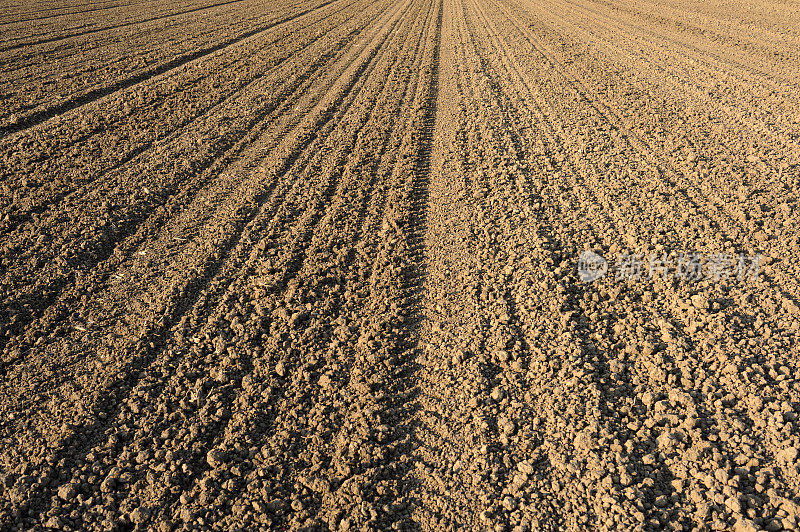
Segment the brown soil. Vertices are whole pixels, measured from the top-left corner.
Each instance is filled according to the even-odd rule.
[[[794,530],[800,527],[800,198],[800,12],[792,2],[529,0],[34,1],[0,3],[0,499],[0,530],[122,530]],[[613,261],[624,253],[762,255],[757,278],[685,280],[674,275],[582,282],[577,258],[589,249]]]

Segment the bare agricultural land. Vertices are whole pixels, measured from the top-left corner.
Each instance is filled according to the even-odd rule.
[[[726,530],[796,530],[800,525],[800,10],[797,0],[711,1],[685,0],[0,0],[0,530],[10,530]]]

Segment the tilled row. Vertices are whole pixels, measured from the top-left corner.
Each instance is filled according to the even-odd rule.
[[[137,85],[102,105],[87,106],[84,113],[75,113],[63,120],[49,122],[43,130],[15,137],[7,143],[8,152],[4,169],[7,217],[4,221],[4,230],[22,232],[5,247],[15,252],[28,246],[10,247],[17,240],[27,236],[25,229],[38,223],[62,202],[73,201],[67,207],[72,208],[101,177],[141,162],[143,157],[164,158],[166,148],[157,144],[174,140],[189,131],[209,136],[208,143],[227,137],[225,129],[239,127],[242,111],[235,108],[236,100],[249,91],[258,90],[289,66],[293,55],[307,53],[309,46],[332,43],[320,38],[352,16],[353,2],[310,13],[291,23],[277,26],[262,38],[255,38],[208,58],[192,62],[185,68]],[[209,128],[208,119],[217,132],[196,131],[197,127]],[[176,159],[187,154],[173,154]],[[318,24],[313,32],[308,29]]]
[[[351,4],[346,9],[280,32],[274,41],[278,47],[233,62],[227,71],[208,61],[187,75],[140,87],[140,96],[153,100],[149,112],[136,115],[117,125],[118,137],[146,134],[125,152],[107,144],[109,123],[114,124],[113,113],[107,113],[86,140],[75,146],[83,152],[81,160],[96,157],[94,165],[78,163],[75,152],[62,152],[52,166],[34,162],[37,171],[29,173],[12,171],[15,180],[40,178],[54,190],[28,194],[10,182],[29,206],[28,220],[15,227],[12,219],[4,249],[3,289],[8,326],[3,335],[11,340],[4,350],[15,361],[34,338],[24,334],[45,329],[42,325],[28,326],[48,313],[57,321],[66,308],[58,303],[81,297],[87,283],[106,282],[120,260],[125,260],[169,219],[176,216],[209,181],[216,181],[219,170],[271,124],[295,115],[285,114],[316,78],[345,42],[365,23],[352,18],[359,8]],[[70,176],[60,188],[49,179],[63,171],[66,164],[78,165],[77,175]],[[46,142],[57,152],[62,130],[55,124]]]
[[[117,340],[127,341],[126,330],[136,331],[134,338],[162,325],[163,319],[155,324],[168,308],[175,307],[169,301],[194,287],[191,283],[184,288],[181,283],[165,292],[162,284],[165,274],[181,279],[188,267],[194,272],[206,272],[225,250],[218,248],[223,239],[217,224],[227,224],[236,231],[241,214],[242,196],[254,180],[264,180],[264,172],[224,172],[226,168],[247,152],[253,157],[266,157],[273,149],[284,154],[284,167],[274,169],[276,173],[285,172],[295,161],[298,151],[311,141],[308,133],[316,126],[305,116],[327,93],[341,71],[319,69],[314,76],[305,78],[302,70],[294,81],[304,80],[295,97],[284,99],[273,114],[260,120],[257,127],[240,140],[228,151],[218,154],[196,181],[172,198],[169,207],[146,218],[138,232],[121,244],[125,252],[116,253],[59,300],[41,321],[30,328],[42,335],[41,329],[49,324],[58,329],[50,332],[51,340],[64,336],[62,328],[65,311],[75,321],[66,339],[76,344],[93,339],[103,341],[108,348],[119,347]],[[85,363],[98,354],[66,350],[61,358],[63,342],[51,342],[50,351],[54,355],[47,359],[43,368],[37,358],[25,356],[18,360],[22,385],[36,389],[43,381],[36,377],[70,368],[86,371],[95,371]],[[103,290],[117,301],[98,301],[98,296],[86,297],[86,290],[97,291],[98,281],[107,288]],[[352,52],[331,48],[330,53],[341,58],[352,57]],[[121,269],[138,261],[140,271],[129,273]],[[196,257],[199,266],[189,265],[183,257]],[[162,257],[171,257],[174,262],[160,263]],[[286,136],[290,137],[282,145],[277,144]],[[285,112],[296,104],[294,112]],[[304,65],[314,69],[314,63]],[[280,205],[280,195],[274,202]],[[25,354],[35,355],[37,350]],[[186,200],[197,197],[198,201]]]
[[[4,63],[0,73],[0,90],[4,91],[4,106],[0,115],[0,135],[5,136],[34,126],[110,94],[184,65],[188,62],[233,45],[325,4],[321,2],[300,4],[288,1],[267,12],[264,5],[249,1],[245,3],[220,4],[199,18],[196,11],[190,10],[174,19],[157,17],[132,26],[111,27],[106,31],[84,33],[68,39],[29,44],[0,51]]]
[[[489,286],[507,287],[507,294],[481,290],[476,315],[484,315],[492,327],[477,338],[506,340],[500,346],[476,344],[472,378],[458,379],[464,365],[455,363],[473,353],[462,335],[448,335],[458,324],[433,324],[434,355],[448,385],[433,387],[436,405],[464,404],[471,390],[486,390],[469,401],[476,429],[467,425],[461,437],[451,438],[455,418],[446,406],[430,416],[432,431],[448,435],[425,449],[446,449],[454,441],[484,442],[477,460],[469,455],[474,446],[431,461],[439,492],[463,486],[465,464],[477,490],[464,493],[461,507],[439,500],[440,515],[460,523],[466,507],[480,510],[485,524],[544,527],[607,528],[690,526],[706,523],[722,528],[790,523],[796,471],[785,457],[797,445],[790,432],[764,432],[770,418],[752,407],[766,404],[792,418],[793,387],[775,368],[792,363],[779,355],[793,344],[796,333],[780,314],[773,316],[780,332],[768,342],[754,341],[748,302],[753,301],[753,287],[696,285],[692,288],[645,278],[640,286],[612,280],[597,287],[582,285],[575,276],[574,259],[588,245],[604,253],[632,249],[656,251],[677,245],[725,250],[726,234],[701,235],[682,221],[673,204],[663,209],[659,203],[681,201],[696,213],[694,224],[713,211],[685,196],[661,173],[659,157],[644,152],[640,169],[628,158],[623,165],[612,163],[641,148],[624,138],[613,140],[614,125],[582,82],[552,68],[559,65],[525,53],[532,48],[513,43],[514,31],[496,29],[510,21],[503,10],[491,12],[485,3],[474,2],[464,17],[476,43],[464,58],[476,57],[479,65],[465,70],[485,74],[461,86],[487,90],[466,104],[466,110],[487,106],[489,114],[466,121],[484,126],[462,158],[478,162],[472,170],[489,181],[477,194],[491,208],[478,211],[475,257],[484,252],[496,270],[483,273]],[[676,232],[654,230],[652,219]],[[442,306],[448,295],[442,293],[431,304]],[[479,285],[468,274],[458,284]],[[463,317],[463,306],[443,318]],[[467,396],[452,392],[465,381]],[[529,222],[525,212],[537,213]]]
[[[327,106],[331,105],[329,90],[343,70],[329,71],[321,67],[323,61],[340,60],[339,69],[348,68],[355,52],[341,40],[340,48],[331,47],[327,57],[319,57],[319,63],[305,63],[310,70],[296,72],[296,78],[280,79],[298,92],[294,97],[280,102],[281,92],[275,94],[274,113],[260,119],[257,126],[229,150],[215,155],[196,183],[179,191],[167,209],[161,212],[161,221],[152,215],[142,221],[143,225],[130,241],[124,241],[126,252],[112,254],[109,263],[104,263],[76,289],[78,294],[88,286],[96,289],[100,280],[106,288],[105,292],[121,300],[120,306],[93,313],[92,305],[102,307],[98,296],[82,297],[73,291],[59,301],[51,318],[54,327],[58,327],[66,311],[77,321],[65,339],[62,333],[50,337],[57,342],[49,347],[58,354],[62,339],[79,343],[93,338],[109,340],[108,347],[114,347],[114,337],[124,337],[124,327],[139,328],[153,315],[160,316],[169,305],[159,300],[173,295],[163,293],[163,286],[147,284],[162,278],[166,272],[156,270],[150,260],[159,261],[165,256],[176,258],[171,275],[185,276],[186,262],[177,262],[181,255],[195,258],[200,263],[225,252],[217,246],[222,240],[215,225],[203,227],[211,222],[228,224],[236,230],[243,193],[251,183],[241,173],[224,172],[226,168],[247,152],[263,157],[273,150],[283,152],[284,168],[276,168],[275,173],[284,172],[295,162],[297,150],[305,149],[314,126],[306,114],[323,98],[328,97]],[[121,269],[138,261],[143,262],[138,272],[129,274]],[[23,357],[21,370],[30,372],[37,361]],[[53,357],[50,361],[55,367],[70,361]],[[85,363],[85,354],[73,353],[79,357],[71,362]],[[122,328],[110,335],[105,327],[110,325],[113,331],[115,323]],[[263,180],[266,176],[255,171],[249,178]],[[296,104],[295,113],[284,112]],[[43,324],[38,322],[33,330],[40,330]],[[213,235],[210,242],[204,238],[207,234]],[[188,200],[198,194],[199,201]],[[287,134],[290,138],[278,145]],[[316,72],[314,76],[304,77],[310,72]],[[144,289],[148,297],[137,292]],[[296,130],[293,136],[288,134],[292,129]],[[140,249],[145,241],[148,246]],[[179,296],[182,290],[176,287]]]
[[[65,386],[59,391],[69,397],[68,389],[76,382],[82,384],[88,393],[82,397],[89,406],[95,401],[108,399],[102,390],[91,386],[92,381],[101,384],[106,380],[105,388],[115,394],[124,393],[114,389],[115,385],[123,383],[134,368],[138,367],[141,361],[136,359],[123,359],[117,355],[125,351],[125,343],[138,342],[144,348],[173,324],[165,323],[164,311],[169,308],[176,317],[187,311],[185,305],[201,296],[195,292],[202,288],[202,284],[208,282],[218,267],[220,255],[226,251],[217,247],[224,239],[212,236],[208,241],[203,240],[207,233],[220,233],[220,228],[241,233],[242,199],[241,193],[233,197],[240,203],[229,201],[224,205],[186,201],[187,195],[182,195],[183,201],[175,204],[194,211],[181,218],[185,224],[187,220],[200,223],[194,227],[207,230],[206,234],[191,234],[192,227],[178,227],[182,232],[165,232],[161,237],[166,244],[180,244],[183,249],[166,252],[177,258],[190,259],[198,265],[189,269],[193,276],[181,281],[191,263],[174,263],[172,276],[179,282],[173,287],[159,283],[148,286],[147,281],[158,281],[161,276],[149,269],[153,264],[146,263],[130,273],[120,269],[133,262],[135,267],[135,259],[146,257],[146,253],[132,253],[138,248],[137,244],[130,253],[120,254],[115,261],[115,267],[110,271],[117,271],[114,278],[108,278],[109,270],[100,278],[106,279],[104,293],[108,294],[104,300],[96,293],[92,298],[84,297],[79,308],[72,316],[75,320],[66,331],[59,329],[65,310],[61,310],[62,318],[54,320],[56,330],[50,333],[56,345],[51,345],[47,356],[42,359],[37,356],[41,352],[37,349],[22,361],[28,369],[16,374],[20,378],[4,381],[19,390],[23,387],[33,387],[33,395],[13,394],[10,387],[8,395],[17,397],[31,406],[30,399],[37,399],[37,389],[44,391],[40,384],[30,381],[30,376],[37,376],[33,368],[45,362],[44,379],[62,372]],[[262,136],[264,130],[257,130],[255,137],[242,139],[234,152],[219,154],[224,156],[215,168],[210,169],[208,174],[217,175],[216,184],[211,191],[223,198],[239,188],[247,192],[247,181],[236,175],[218,174],[249,146]],[[358,49],[338,47],[329,47],[328,58],[321,57],[320,62],[337,58],[340,65],[338,70],[319,69],[318,74],[324,83],[320,84],[320,91],[305,95],[305,103],[312,106],[329,92],[336,79],[352,62]],[[285,143],[282,152],[285,169],[276,171],[285,172],[291,166],[298,153],[308,146],[308,131],[314,128],[314,124],[306,120],[302,128],[294,136],[294,145]],[[67,435],[58,433],[59,426],[53,427],[53,418],[45,417],[39,430],[32,430],[36,425],[37,416],[17,420],[27,425],[34,444],[42,430],[52,432],[56,442],[63,440]],[[112,298],[120,288],[113,280],[124,281],[123,286],[137,284],[125,290],[126,295],[134,294],[118,306],[104,308],[104,304],[117,303]],[[292,127],[291,114],[277,113],[274,119],[277,123],[274,128],[278,135],[288,127]],[[57,403],[65,399],[64,395],[54,394],[54,402],[48,405],[44,396],[38,396],[39,400],[33,403],[37,409],[43,408],[58,411]],[[73,423],[84,416],[80,402],[61,414],[68,419],[77,415]],[[302,69],[297,74],[295,88],[308,87]],[[299,108],[294,120],[295,130],[305,115],[307,108]],[[259,179],[262,187],[268,185],[270,181],[263,181],[264,174],[252,176],[250,180]],[[161,298],[167,297],[167,301],[156,306],[157,301],[147,300],[147,296]],[[208,228],[203,228],[202,220],[218,220]],[[100,371],[103,362],[113,364],[107,371]],[[94,352],[82,349],[87,345],[96,344]],[[137,297],[144,299],[138,308],[134,307]],[[279,136],[272,140],[272,145],[281,140]],[[20,404],[10,410],[20,412]],[[313,68],[314,64],[308,62],[303,66]],[[100,322],[102,327],[94,327],[93,322]],[[332,105],[331,97],[328,96],[327,106]],[[320,81],[312,76],[308,81]],[[156,249],[159,242],[151,242]],[[159,310],[158,318],[151,318]],[[197,188],[188,198],[198,193]],[[290,100],[285,103],[289,106],[294,102]],[[282,93],[278,92],[275,97],[280,98]],[[94,309],[99,309],[98,314],[93,314]],[[281,201],[276,201],[277,206],[281,207]],[[88,286],[97,288],[94,282]],[[137,288],[144,293],[136,294]],[[59,353],[64,353],[64,357],[58,357]],[[232,214],[237,216],[228,221]],[[190,241],[188,237],[198,237]],[[236,237],[234,232],[229,238]],[[184,251],[180,255],[175,251]],[[210,199],[217,199],[213,194]],[[49,386],[54,384],[50,379]]]
[[[132,4],[119,4],[93,8],[79,7],[71,10],[67,8],[59,13],[54,9],[47,10],[37,17],[31,14],[14,16],[3,12],[3,25],[6,26],[0,45],[2,51],[24,48],[33,45],[56,42],[75,37],[142,24],[153,21],[175,18],[185,14],[201,12],[245,0],[226,0],[213,2],[192,0],[167,4],[156,1],[137,4],[135,10],[128,9]],[[31,31],[31,21],[36,24],[35,30]]]
[[[68,1],[50,2],[43,0],[34,0],[30,2],[4,5],[3,15],[6,17],[2,23],[9,25],[24,22],[37,22],[65,16],[78,15],[100,11],[113,10],[120,7],[126,7],[131,5],[130,0],[107,0],[93,3],[88,7],[83,1]]]
[[[163,317],[130,348],[115,344],[113,351],[129,353],[125,360],[98,359],[98,367],[108,362],[106,382],[85,404],[89,418],[71,420],[67,434],[47,431],[52,413],[39,424],[24,422],[30,434],[43,430],[55,445],[54,453],[46,452],[41,466],[31,460],[14,469],[25,472],[8,491],[18,517],[38,516],[48,526],[76,526],[75,515],[80,514],[81,527],[107,526],[115,521],[139,523],[224,521],[231,496],[256,489],[255,506],[236,504],[229,518],[235,521],[283,519],[308,455],[297,440],[300,429],[269,431],[269,423],[280,427],[282,416],[298,417],[317,406],[313,399],[321,384],[308,381],[308,361],[295,359],[330,334],[330,326],[307,327],[308,322],[338,318],[308,303],[288,314],[287,306],[316,297],[310,282],[320,282],[319,268],[332,259],[343,267],[341,279],[367,286],[370,279],[351,262],[358,253],[380,263],[372,283],[396,296],[407,282],[395,263],[406,253],[405,237],[376,240],[383,250],[367,248],[361,231],[404,226],[415,184],[414,170],[421,118],[431,74],[426,65],[435,45],[435,5],[408,3],[395,5],[378,25],[355,43],[327,75],[308,89],[324,92],[296,103],[301,122],[288,131],[266,132],[225,172],[240,185],[224,193],[229,205],[215,208],[218,221],[192,226],[188,216],[147,247],[148,256],[117,269],[119,279],[133,280],[158,266],[173,268],[176,285],[167,269],[158,272],[167,279],[144,278],[168,289],[165,302],[148,301],[148,314]],[[341,286],[342,294],[332,294],[344,312],[339,318],[353,318],[353,341],[387,325],[359,323],[374,319],[354,297],[365,288]],[[160,296],[146,284],[137,289],[108,287],[108,295],[95,294],[88,314],[118,313],[120,302]],[[336,477],[330,480],[333,492],[322,501],[312,497],[291,507],[324,504],[337,523],[352,502],[350,491],[342,498]],[[344,372],[335,378],[359,377],[350,360],[333,359],[327,373]],[[194,226],[202,230],[183,251],[169,244],[169,239],[189,236]],[[382,468],[359,464],[367,478],[383,475]],[[385,348],[387,357],[399,354],[393,344],[401,336],[396,332]],[[235,458],[243,440],[252,446],[225,468],[225,457]],[[396,112],[401,121],[375,138],[381,126],[392,121]],[[372,155],[374,141],[384,143],[386,157]],[[361,397],[363,384],[353,381],[350,395]],[[300,325],[307,326],[303,339],[289,333]],[[253,439],[265,441],[261,453],[254,454]],[[363,182],[373,185],[377,194],[364,194]],[[291,388],[288,372],[301,378]],[[374,511],[363,514],[367,520],[379,520]],[[93,389],[90,381],[80,382],[86,391]],[[270,474],[275,463],[286,470]],[[403,309],[395,308],[396,318],[402,321]],[[352,210],[359,197],[364,208]],[[395,146],[388,145],[395,136],[402,140]],[[181,281],[186,271],[199,273]],[[329,449],[327,461],[340,451]],[[147,327],[145,314],[136,320]],[[346,423],[341,430],[357,430]],[[373,201],[383,191],[384,201]],[[162,469],[165,456],[171,465]],[[266,456],[269,448],[279,456]]]
[[[686,188],[689,193],[696,189],[697,201],[712,200],[714,209],[725,211],[734,223],[726,222],[732,235],[743,244],[763,247],[779,258],[786,250],[768,249],[793,238],[796,169],[798,147],[796,139],[796,111],[788,105],[789,88],[777,87],[757,77],[738,76],[736,83],[730,82],[733,74],[742,74],[734,65],[702,63],[698,54],[664,44],[629,30],[619,23],[610,24],[591,11],[592,17],[591,34],[579,20],[542,28],[530,40],[543,50],[542,39],[553,42],[549,49],[561,49],[562,62],[572,65],[573,75],[585,80],[597,96],[622,125],[638,137],[647,139],[648,149],[677,174],[686,174],[696,186]],[[599,37],[603,39],[604,54],[581,50],[578,45]],[[751,209],[755,194],[758,204],[771,203],[769,210]],[[670,129],[664,132],[663,124],[670,124]],[[549,10],[557,12],[559,5]]]

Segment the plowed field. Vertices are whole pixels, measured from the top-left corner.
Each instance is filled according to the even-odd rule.
[[[741,530],[796,530],[800,523],[800,7],[796,1],[598,0],[1,0],[0,16],[0,530]],[[601,269],[586,278],[589,258]]]

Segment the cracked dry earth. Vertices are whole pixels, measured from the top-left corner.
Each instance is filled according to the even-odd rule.
[[[799,242],[800,128],[800,11],[795,1],[595,0],[123,0],[1,1],[0,12],[0,530],[796,530],[800,524]],[[668,274],[581,282],[577,257],[588,249],[604,256],[693,252],[762,255],[755,278],[685,279]]]

